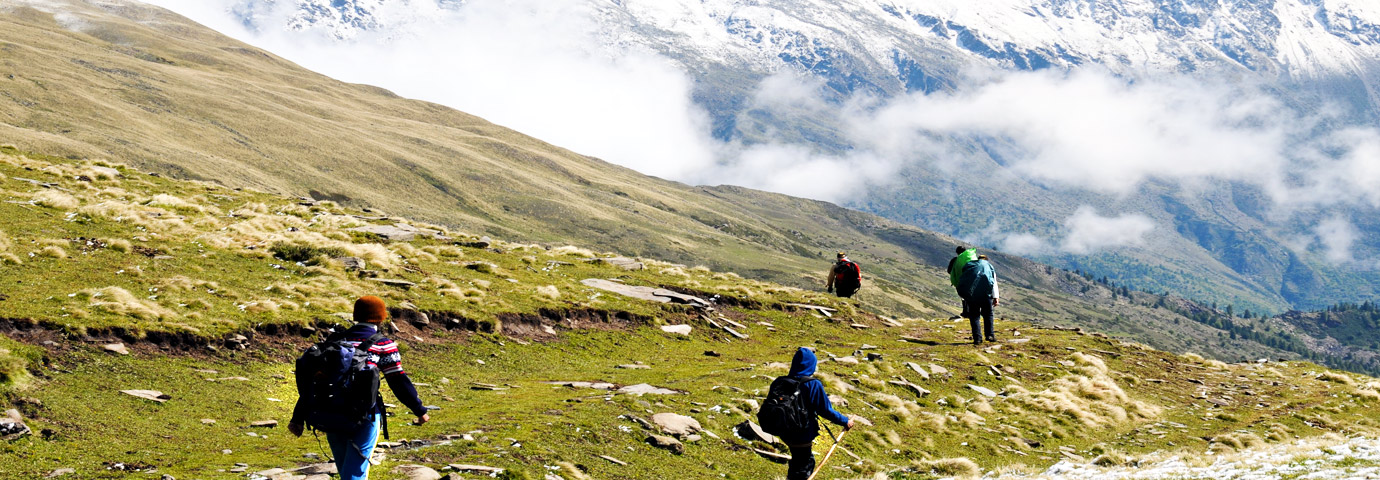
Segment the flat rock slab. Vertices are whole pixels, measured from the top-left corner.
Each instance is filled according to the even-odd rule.
[[[368,225],[349,229],[347,230],[352,231],[375,234],[391,242],[396,241],[406,242],[414,240],[419,236],[442,239],[446,238],[438,231],[418,228],[404,223],[396,223],[393,225]]]
[[[975,385],[969,384],[968,387],[974,391],[987,397],[992,398],[996,397],[997,393],[990,389],[983,387]]]
[[[502,468],[476,465],[458,464],[449,464],[448,468],[453,471],[468,473],[475,473],[496,475],[504,472],[506,470]]]
[[[643,383],[644,384],[639,384],[622,387],[617,390],[619,393],[641,395],[647,394],[662,395],[669,395],[682,393],[677,391],[653,386],[649,384]]]
[[[596,455],[597,457],[620,466],[627,466],[628,463],[611,456],[603,455]]]
[[[574,388],[588,388],[602,390],[613,390],[618,387],[614,383],[602,382],[570,381],[555,381],[551,382],[542,382],[546,384],[564,386]]]
[[[906,366],[908,367],[917,374],[921,376],[922,379],[926,380],[930,380],[930,373],[922,367],[912,362],[906,362]]]
[[[409,289],[417,285],[413,282],[399,279],[384,279],[372,278],[368,280],[385,285],[398,288]]]
[[[913,383],[902,380],[895,381],[889,381],[890,384],[909,389],[918,397],[924,397],[931,393],[931,392]]]
[[[843,357],[836,357],[832,359],[833,361],[846,364],[853,365],[857,365],[861,362],[855,357],[851,356],[847,356]]]
[[[950,372],[944,367],[932,363],[928,365],[930,373],[937,376],[942,375],[946,375]]]
[[[102,349],[108,352],[114,353],[122,355],[129,355],[130,352],[126,346],[122,343],[114,343],[110,344],[104,345],[103,344]]]
[[[684,437],[698,432],[702,430],[701,424],[695,419],[691,417],[674,413],[657,413],[651,417],[651,422],[657,426],[665,433],[678,437]]]
[[[689,325],[666,325],[661,327],[661,330],[668,333],[673,333],[683,335],[690,335],[693,329],[693,327]]]
[[[250,424],[251,427],[260,428],[273,428],[278,426],[278,421],[274,420],[263,420],[261,421],[255,421]]]
[[[617,365],[616,368],[621,369],[625,369],[648,370],[652,368],[647,365],[637,364],[625,364],[621,365]]]
[[[614,257],[612,258],[593,258],[587,259],[585,261],[609,264],[630,271],[644,270],[645,266],[643,263],[634,259],[625,257]]]
[[[604,279],[585,279],[580,282],[587,286],[635,298],[662,303],[669,303],[686,304],[706,308],[712,307],[710,303],[698,297],[678,293],[670,290],[645,286],[632,286]]]
[[[172,397],[160,391],[150,390],[121,390],[120,392],[133,396],[150,400],[161,403],[171,399]]]

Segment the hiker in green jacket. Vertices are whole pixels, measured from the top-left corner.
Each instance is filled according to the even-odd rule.
[[[995,271],[985,255],[980,255],[977,260],[967,263],[963,268],[958,286],[959,294],[964,297],[972,332],[973,345],[980,345],[984,340],[995,343],[993,308],[999,304],[999,287],[996,277]],[[979,330],[979,317],[983,328]]]
[[[958,291],[959,279],[966,264],[977,259],[977,253],[975,249],[960,245],[956,247],[956,256],[949,261],[947,270],[950,276],[952,286]],[[962,312],[956,316],[950,317],[950,320],[956,320],[962,318],[967,318],[969,314],[968,302],[964,300],[961,293],[959,293]]]

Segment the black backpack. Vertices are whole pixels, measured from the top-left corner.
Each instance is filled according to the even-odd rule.
[[[818,432],[818,421],[814,413],[807,404],[807,397],[804,391],[804,384],[814,380],[812,376],[781,376],[772,382],[767,396],[758,413],[758,421],[764,432],[789,438],[807,436]]]
[[[859,288],[861,275],[860,266],[854,262],[850,261],[838,261],[832,270],[835,277],[835,285],[844,290]]]
[[[354,347],[347,342],[345,332],[333,335],[307,349],[296,361],[296,380],[299,396],[310,406],[304,422],[310,426],[324,432],[353,433],[373,420],[380,383],[380,373],[376,365],[370,363],[368,349],[385,337],[376,333]]]

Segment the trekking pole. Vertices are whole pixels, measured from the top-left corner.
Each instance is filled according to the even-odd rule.
[[[848,430],[844,429],[840,433],[837,438],[834,439],[834,443],[828,451],[822,461],[817,466],[814,472],[806,480],[813,480],[821,471],[839,445],[839,443]]]

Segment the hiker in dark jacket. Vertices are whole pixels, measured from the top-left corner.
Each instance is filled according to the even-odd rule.
[[[993,311],[993,307],[999,304],[999,288],[994,269],[985,255],[980,255],[977,260],[967,263],[963,268],[958,287],[960,294],[964,298],[972,332],[973,345],[980,345],[984,340],[995,343]],[[983,321],[983,330],[979,331],[979,316]]]
[[[854,262],[848,259],[845,252],[838,252],[836,263],[831,268],[827,277],[826,288],[827,292],[836,293],[837,297],[849,298],[860,289],[861,277],[860,267]]]
[[[976,250],[961,245],[956,247],[955,256],[948,262],[948,266],[946,270],[949,274],[951,280],[951,284],[957,292],[958,288],[958,280],[964,265],[971,261],[976,259],[977,255]],[[961,313],[956,316],[950,317],[950,321],[968,317],[968,312],[967,303],[960,294]]]
[[[375,408],[374,421],[360,430],[350,434],[327,432],[327,437],[341,480],[363,480],[368,478],[369,458],[376,443],[383,414],[383,401],[380,395]],[[399,400],[417,417],[416,424],[427,423],[430,418],[410,378],[403,369],[397,343],[387,338],[381,338],[369,348],[370,362],[375,365]],[[346,341],[356,346],[372,337],[388,317],[384,300],[374,296],[364,296],[355,301],[353,317],[356,324],[344,333]],[[312,405],[299,397],[288,427],[290,433],[299,436],[303,433],[305,419]]]
[[[788,466],[787,480],[806,480],[814,470],[815,464],[812,448],[813,441],[818,435],[818,422],[811,416],[811,426],[804,435],[793,437],[782,436],[781,440],[788,445],[791,456]],[[813,414],[848,429],[853,428],[854,421],[834,410],[821,382],[817,379],[812,379],[802,385],[808,407]],[[815,373],[818,359],[810,349],[802,347],[796,351],[788,376],[809,376]]]

